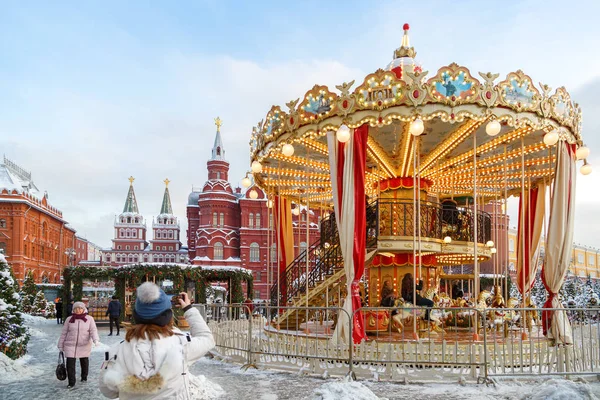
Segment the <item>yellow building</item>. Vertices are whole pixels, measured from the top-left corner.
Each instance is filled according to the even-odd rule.
[[[592,279],[596,279],[600,278],[600,250],[595,248],[574,243],[573,244],[571,262],[569,273],[580,278],[587,278],[589,275]],[[508,266],[511,277],[515,279],[516,270],[517,248],[517,229],[509,229],[508,236],[509,264]],[[543,250],[544,242],[542,237],[542,248]]]

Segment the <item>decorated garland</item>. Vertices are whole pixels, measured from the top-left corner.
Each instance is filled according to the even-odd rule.
[[[253,277],[251,272],[243,268],[208,268],[196,267],[185,264],[139,263],[116,268],[109,268],[78,266],[65,268],[63,273],[64,279],[63,293],[64,315],[66,315],[66,307],[70,298],[78,302],[83,296],[83,279],[100,279],[105,280],[114,279],[115,285],[115,294],[124,305],[127,288],[131,289],[132,294],[131,303],[135,302],[135,288],[145,281],[154,279],[163,280],[167,279],[173,281],[173,292],[178,293],[186,290],[186,282],[195,282],[196,303],[206,303],[206,289],[212,281],[224,281],[230,283],[230,303],[240,303],[244,301],[244,295],[241,282],[247,281],[247,297],[251,298],[253,291]]]

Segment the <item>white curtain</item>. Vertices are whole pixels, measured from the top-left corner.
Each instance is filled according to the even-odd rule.
[[[344,270],[346,275],[347,291],[343,306],[344,312],[340,312],[332,338],[332,342],[336,343],[340,340],[349,344],[349,331],[350,319],[352,315],[351,284],[354,278],[354,262],[353,258],[354,234],[354,212],[343,212],[352,208],[354,201],[354,179],[344,179],[344,177],[353,177],[353,147],[354,143],[352,130],[350,139],[343,147],[342,151],[339,147],[335,132],[328,132],[327,136],[329,155],[330,172],[335,216],[339,234],[340,248],[344,262]],[[341,190],[342,198],[338,197]],[[343,162],[343,166],[339,166],[340,162]],[[339,171],[342,175],[338,176]],[[343,185],[340,189],[339,185]]]
[[[543,280],[549,295],[544,307],[562,309],[558,294],[570,265],[572,252],[574,206],[575,202],[575,191],[576,169],[575,147],[561,140],[557,146],[557,159],[555,171],[554,185],[550,205],[550,215],[543,273]],[[544,333],[549,338],[554,339],[557,344],[573,344],[571,326],[565,312],[561,311],[547,311],[542,314]]]

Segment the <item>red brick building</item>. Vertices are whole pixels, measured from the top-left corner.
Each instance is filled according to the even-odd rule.
[[[3,162],[0,166],[0,250],[7,256],[7,260],[12,266],[16,278],[21,284],[27,272],[31,271],[36,282],[60,283],[62,269],[71,264],[67,249],[76,249],[75,231],[63,218],[62,212],[52,206],[49,202],[47,193],[41,193],[34,183],[30,173],[4,157]]]
[[[129,177],[130,185],[123,212],[115,218],[113,243],[111,248],[103,250],[103,260],[105,264],[113,266],[146,262],[157,262],[164,263],[169,262],[178,263],[187,262],[187,248],[182,248],[180,240],[180,226],[178,220],[173,214],[168,186],[169,181],[165,180],[166,186],[159,215],[153,221],[152,227],[154,240],[147,240],[147,228],[145,219],[139,211],[133,185],[134,177]]]
[[[272,271],[276,264],[277,254],[274,238],[273,221],[265,193],[259,187],[250,187],[244,194],[239,187],[233,190],[228,180],[229,164],[226,160],[219,125],[218,125],[211,158],[207,161],[208,179],[201,189],[193,189],[188,198],[187,212],[188,224],[188,241],[189,257],[195,265],[218,267],[241,267],[252,270],[254,277],[254,299],[267,299],[269,287],[273,277],[267,277],[267,270]],[[296,254],[306,248],[306,231],[308,225],[309,235],[309,244],[317,240],[319,233],[318,223],[321,217],[311,210],[302,209],[301,213],[293,218],[293,226]],[[253,190],[257,195],[255,199],[249,196]],[[267,268],[269,261],[272,268]]]

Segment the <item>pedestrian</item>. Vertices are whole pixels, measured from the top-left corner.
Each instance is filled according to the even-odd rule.
[[[76,382],[75,369],[76,359],[80,358],[81,376],[81,382],[87,382],[89,367],[89,358],[93,341],[94,345],[99,345],[99,338],[94,318],[87,314],[87,310],[85,306],[82,302],[75,302],[73,305],[73,314],[66,318],[58,344],[58,349],[66,355],[67,363],[68,389],[73,388]]]
[[[120,331],[120,327],[119,322],[122,308],[117,296],[115,295],[109,303],[106,313],[109,317],[109,321],[110,331],[108,336],[112,336],[113,332],[113,321],[116,325],[116,329],[117,331],[116,336],[119,336]]]
[[[173,315],[171,302],[165,292],[152,282],[145,282],[137,288],[137,294],[133,314],[136,324],[127,329],[125,341],[113,346],[106,355],[106,360],[101,369],[100,382],[100,389],[104,396],[111,398],[144,400],[149,399],[179,399],[190,398],[189,389],[191,377],[187,377],[188,367],[214,347],[215,343],[212,333],[197,309],[192,307],[187,293],[181,292],[175,307],[181,307],[190,326],[190,334],[185,334],[173,326]]]
[[[246,298],[243,303],[244,305],[243,309],[244,311],[247,315],[247,319],[250,319],[253,313],[254,308],[254,304],[252,300],[250,298]]]
[[[55,315],[56,313],[57,324],[62,324],[63,322],[62,314],[63,310],[63,303],[61,298],[59,296],[55,301]]]

